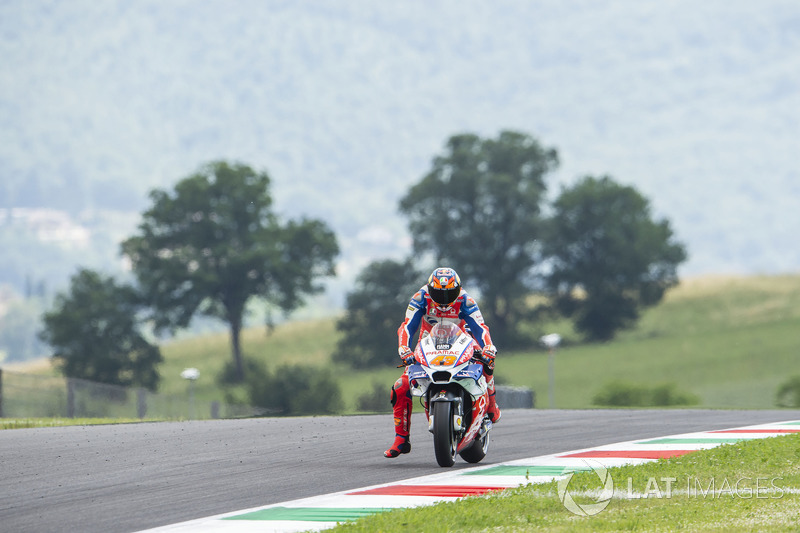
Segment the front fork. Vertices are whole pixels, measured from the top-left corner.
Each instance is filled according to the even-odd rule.
[[[452,404],[453,428],[456,435],[461,436],[465,429],[465,424],[463,404],[462,398],[450,391],[444,390],[440,390],[427,399],[424,405],[426,415],[428,419],[429,428],[429,432],[433,433],[434,421],[434,417],[430,412],[432,403],[441,402],[448,402]]]

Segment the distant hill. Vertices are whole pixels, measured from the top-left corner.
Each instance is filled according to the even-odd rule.
[[[331,283],[334,305],[357,272],[372,258],[405,255],[410,240],[396,210],[399,197],[427,171],[449,135],[468,131],[493,137],[503,128],[523,131],[560,150],[562,166],[550,183],[552,191],[584,174],[609,174],[651,198],[657,215],[669,218],[691,254],[683,273],[798,271],[800,248],[794,245],[800,224],[800,177],[796,160],[800,149],[800,3],[790,0],[645,3],[631,1],[497,2],[461,1],[421,2],[206,1],[193,0],[118,2],[30,0],[0,3],[0,207],[50,207],[64,210],[93,228],[92,249],[53,254],[36,247],[32,253],[15,252],[17,270],[62,279],[41,265],[55,263],[65,268],[83,260],[113,266],[118,238],[133,229],[151,187],[169,187],[209,159],[238,159],[270,173],[278,209],[288,217],[307,215],[325,219],[336,231],[344,248],[339,279]],[[1,231],[3,247],[22,245]]]
[[[624,331],[613,342],[582,344],[565,320],[535,324],[537,328],[562,334],[564,340],[555,357],[556,406],[560,408],[588,408],[594,395],[607,384],[620,380],[649,388],[666,383],[675,384],[679,390],[699,396],[701,408],[773,408],[778,387],[800,371],[796,362],[800,346],[800,275],[773,276],[694,276],[668,292],[663,303],[647,310],[634,330]],[[305,364],[329,366],[341,385],[348,412],[353,412],[356,398],[377,382],[389,388],[399,373],[391,366],[373,370],[355,369],[333,364],[330,359],[338,337],[332,318],[282,324],[269,336],[261,326],[245,329],[242,337],[243,352],[274,369],[283,364]],[[161,392],[172,395],[185,394],[186,383],[179,373],[188,366],[201,370],[196,386],[197,400],[210,401],[221,398],[216,378],[230,357],[229,339],[224,332],[164,343]],[[496,373],[504,383],[536,390],[537,407],[548,407],[548,356],[543,346],[513,352],[501,349]],[[55,370],[43,360],[2,365],[8,371],[51,375]]]

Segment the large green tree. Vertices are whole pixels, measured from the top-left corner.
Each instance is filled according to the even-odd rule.
[[[483,139],[470,133],[450,137],[443,154],[435,158],[431,171],[402,198],[399,209],[409,217],[409,228],[414,240],[414,251],[420,257],[430,253],[437,263],[455,268],[466,285],[478,288],[481,308],[498,344],[509,346],[521,341],[517,327],[527,312],[525,298],[531,290],[533,269],[539,262],[539,239],[542,228],[541,205],[546,188],[544,177],[558,166],[557,150],[544,147],[529,135],[512,131],[502,131],[496,139]]]
[[[555,202],[544,251],[550,259],[551,270],[547,278],[547,284],[560,310],[575,320],[576,328],[592,340],[609,340],[619,330],[635,323],[642,307],[658,304],[667,289],[677,283],[677,266],[687,258],[684,246],[674,240],[669,222],[665,220],[653,221],[648,200],[632,187],[617,184],[608,176],[598,178],[587,176],[572,187],[563,190]]]
[[[270,179],[266,172],[257,172],[247,165],[217,161],[204,166],[196,173],[180,181],[171,192],[157,189],[151,192],[152,207],[144,212],[138,234],[122,243],[123,254],[130,258],[133,269],[148,301],[153,306],[155,323],[158,329],[185,327],[196,313],[220,319],[228,324],[237,377],[240,381],[245,377],[240,338],[248,299],[258,297],[288,313],[302,304],[305,296],[323,290],[318,279],[334,274],[334,260],[339,251],[335,235],[322,221],[308,219],[282,223],[273,211],[269,189]]]
[[[337,321],[336,327],[342,334],[332,358],[336,361],[346,362],[356,366],[365,366],[396,365],[399,360],[397,354],[397,330],[402,321],[411,297],[422,284],[422,274],[415,269],[412,261],[381,260],[373,262],[363,269],[357,278],[355,287],[346,297],[346,314]]]
[[[65,376],[124,386],[136,385],[156,390],[160,377],[156,367],[163,359],[158,347],[147,341],[141,332],[143,305],[136,290],[129,285],[119,284],[112,278],[104,276],[92,270],[82,269],[71,278],[69,290],[56,296],[53,309],[43,314],[43,328],[39,336],[54,349],[53,357]]]

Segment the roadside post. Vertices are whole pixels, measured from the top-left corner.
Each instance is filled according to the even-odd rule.
[[[555,408],[555,353],[557,348],[561,341],[560,335],[556,333],[553,333],[542,336],[539,341],[548,348],[548,377],[549,385],[548,390],[549,408]]]
[[[194,368],[187,368],[181,372],[180,376],[185,379],[189,382],[189,418],[194,420],[195,416],[194,395],[194,385],[200,374],[198,369]]]

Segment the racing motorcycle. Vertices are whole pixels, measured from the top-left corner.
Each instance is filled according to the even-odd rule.
[[[437,462],[442,467],[453,466],[457,453],[468,463],[477,463],[485,457],[489,444],[489,434],[493,424],[487,416],[488,404],[488,392],[482,364],[473,361],[481,357],[472,338],[453,323],[440,322],[434,325],[429,334],[421,339],[415,350],[416,364],[409,366],[408,375],[412,395],[422,399],[429,425],[429,430],[433,435],[434,449]]]

